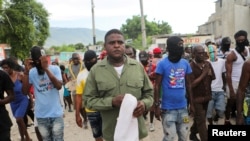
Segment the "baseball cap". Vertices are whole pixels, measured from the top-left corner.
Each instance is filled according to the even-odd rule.
[[[89,50],[84,53],[84,57],[83,61],[89,61],[94,58],[97,58],[96,52],[92,50]]]
[[[30,51],[30,55],[33,61],[35,60],[39,60],[40,57],[45,55],[45,51],[40,47],[39,46],[36,46],[32,47]]]
[[[212,43],[213,43],[215,42],[210,39],[206,39],[205,42],[205,44]]]
[[[107,55],[107,51],[105,50],[103,50],[99,56],[102,61]]]
[[[162,52],[161,53],[161,48],[157,47],[153,49],[153,54],[161,54]]]
[[[141,51],[139,54],[139,59],[142,60],[148,60],[149,56],[149,54],[145,51]]]

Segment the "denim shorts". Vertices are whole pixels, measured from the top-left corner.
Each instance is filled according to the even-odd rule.
[[[64,122],[63,117],[57,117],[53,118],[37,118],[38,128],[40,132],[43,139],[43,141],[63,141],[64,139]]]
[[[222,91],[216,91],[218,92],[212,91],[212,99],[209,101],[207,111],[206,117],[208,118],[212,118],[213,116],[214,111],[215,109],[218,113],[219,117],[221,117],[222,118],[224,114],[226,104],[225,101],[225,93]]]
[[[189,131],[189,127],[190,121],[187,108],[181,108],[183,109],[166,110],[162,110],[162,123],[164,134],[164,136],[163,141],[170,141],[175,139],[177,133],[178,139],[178,141],[186,141]]]
[[[88,120],[89,120],[93,135],[94,138],[102,137],[102,120],[101,116],[99,112],[88,112],[87,114]]]

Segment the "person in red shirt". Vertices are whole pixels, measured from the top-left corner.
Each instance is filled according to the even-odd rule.
[[[150,58],[149,52],[148,54],[146,51],[141,51],[139,54],[139,59],[141,63],[144,67],[144,69],[148,75],[148,76],[151,81],[154,87],[155,79],[155,72],[156,66],[152,61]],[[155,130],[153,122],[154,116],[154,106],[152,106],[149,111],[150,113],[150,125],[149,129],[151,132]],[[144,114],[144,118],[146,119],[147,118],[147,114],[148,112],[147,110]]]

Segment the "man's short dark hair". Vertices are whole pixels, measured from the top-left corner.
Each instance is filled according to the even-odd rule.
[[[123,36],[124,36],[122,32],[120,30],[116,29],[112,29],[110,30],[105,34],[105,38],[104,38],[106,43],[107,40],[107,37],[112,34],[119,34]]]
[[[8,67],[16,71],[23,71],[22,65],[21,67],[19,64],[17,64],[16,60],[12,59],[14,58],[7,58],[3,60],[2,60],[0,64],[1,68],[3,65],[8,65]]]

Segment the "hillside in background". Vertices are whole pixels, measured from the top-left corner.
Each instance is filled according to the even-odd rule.
[[[86,28],[65,28],[51,27],[50,30],[50,35],[46,41],[44,47],[48,48],[54,45],[55,46],[65,45],[72,44],[83,43],[84,45],[93,44],[93,38],[92,29]],[[106,33],[106,31],[104,31],[96,29],[96,42],[101,41],[103,41]]]

